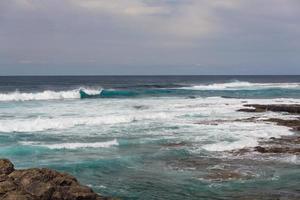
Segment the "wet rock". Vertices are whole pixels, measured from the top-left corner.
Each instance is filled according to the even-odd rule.
[[[240,109],[236,111],[245,112],[257,112],[255,113],[260,112],[264,112],[267,110],[260,109],[246,108],[242,108],[244,109]]]
[[[271,104],[267,105],[257,104],[247,104],[243,106],[249,107],[253,107],[251,108],[247,108],[238,110],[238,111],[249,112],[263,112],[267,111],[282,112],[286,112],[296,114],[300,114],[300,105],[298,104]]]
[[[78,181],[72,176],[68,174],[64,173],[60,173],[54,170],[44,168],[40,169],[36,168],[24,170],[14,170],[14,166],[9,160],[5,159],[0,160],[0,200],[95,200],[112,199],[103,197],[93,192],[93,190],[85,186],[80,185]]]
[[[266,153],[267,152],[265,148],[260,146],[258,146],[254,148],[255,150],[256,151],[262,153]]]
[[[223,123],[234,122],[231,120],[207,120],[203,121],[195,122],[195,124],[202,125],[211,125],[215,126]]]
[[[229,153],[230,153],[235,156],[239,156],[247,154],[252,152],[253,151],[249,148],[243,148],[241,149],[237,149],[229,151]]]
[[[300,154],[300,148],[294,147],[278,147],[274,146],[266,147],[258,146],[253,149],[256,151],[262,153],[274,153],[278,154],[278,153],[282,154],[283,153],[296,154]]]
[[[235,171],[225,170],[211,170],[211,172],[203,178],[214,181],[221,181],[238,180],[243,180],[252,178],[252,176],[248,174],[243,174]]]
[[[300,136],[296,135],[293,135],[289,136],[283,136],[279,138],[277,138],[271,137],[269,141],[265,141],[264,143],[270,145],[270,144],[273,145],[285,145],[289,146],[300,144]]]
[[[295,130],[300,130],[300,120],[295,119],[291,120],[280,119],[276,118],[271,118],[263,121],[278,123],[277,124],[281,126],[285,126],[293,128]]]

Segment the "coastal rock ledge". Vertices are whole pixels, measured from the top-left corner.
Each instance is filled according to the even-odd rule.
[[[13,164],[9,160],[5,159],[0,159],[0,200],[112,200],[111,198],[103,197],[95,193],[88,187],[80,185],[76,178],[68,174],[64,173],[60,173],[54,170],[49,169],[45,168],[40,169],[36,168],[21,170],[15,170]]]

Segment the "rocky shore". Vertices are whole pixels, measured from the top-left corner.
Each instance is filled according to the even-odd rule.
[[[271,138],[267,141],[261,141],[259,146],[255,147],[253,150],[260,153],[287,154],[296,154],[296,155],[300,154],[300,136],[297,131],[300,131],[300,116],[296,119],[283,119],[275,118],[265,119],[262,121],[276,123],[277,125],[284,126],[288,127],[297,132],[296,134],[291,136],[286,136],[279,138]],[[273,104],[269,105],[251,104],[246,104],[244,109],[240,109],[237,111],[246,112],[264,112],[268,111],[277,112],[285,112],[288,114],[300,114],[300,104]],[[255,121],[257,118],[249,118],[248,121]],[[243,149],[239,152],[247,151]]]
[[[109,200],[113,200],[110,198],[102,197],[94,192],[88,187],[80,185],[76,178],[68,174],[45,168],[41,169],[36,168],[21,170],[15,170],[13,164],[9,160],[5,159],[0,159],[0,200]]]
[[[246,108],[238,110],[238,111],[251,112],[263,112],[268,111],[281,112],[285,112],[295,114],[300,114],[300,105],[298,104],[270,104],[266,105],[260,104],[245,104],[244,106],[249,108]]]

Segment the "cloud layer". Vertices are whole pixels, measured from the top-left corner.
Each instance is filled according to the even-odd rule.
[[[164,0],[157,1],[142,0],[5,0],[0,2],[0,74],[151,74],[300,74],[299,58],[300,48],[300,1],[296,0]]]

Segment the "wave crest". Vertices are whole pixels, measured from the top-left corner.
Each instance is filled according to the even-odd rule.
[[[80,88],[76,89],[67,91],[55,91],[47,90],[40,92],[31,93],[21,92],[17,91],[9,93],[0,93],[0,101],[23,101],[42,100],[52,100],[73,99],[78,99],[82,98],[80,93],[81,91],[88,95],[100,95],[102,90],[100,89]]]

